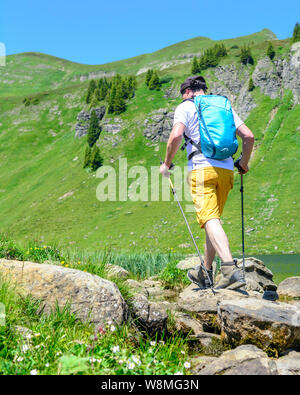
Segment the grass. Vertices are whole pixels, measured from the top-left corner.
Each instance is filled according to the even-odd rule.
[[[39,303],[29,297],[23,298],[6,282],[0,281],[0,303],[4,303],[6,310],[6,324],[0,327],[0,374],[7,375],[37,375],[77,374],[94,375],[103,374],[107,375],[134,374],[173,374],[177,372],[188,374],[188,370],[184,366],[188,356],[186,343],[183,337],[177,336],[159,341],[143,337],[127,324],[119,327],[110,324],[103,328],[79,322],[66,306],[63,310],[58,308],[48,316],[38,314]]]
[[[162,62],[188,52],[195,52],[213,44],[212,40],[200,37],[167,48],[152,54],[99,66],[80,65],[47,55],[30,53],[9,56],[6,71],[14,83],[10,85],[10,97],[5,89],[1,93],[0,153],[2,160],[0,164],[0,198],[1,220],[0,231],[11,231],[17,241],[38,240],[39,245],[59,244],[77,249],[82,249],[132,253],[167,254],[171,251],[179,254],[194,253],[185,224],[174,200],[162,201],[160,194],[158,201],[150,201],[150,184],[148,183],[148,201],[132,201],[100,202],[95,195],[101,180],[82,168],[87,138],[74,139],[74,130],[78,111],[87,108],[84,102],[88,81],[72,80],[74,76],[101,69],[108,71],[114,70],[126,73],[134,73],[150,61]],[[272,100],[256,89],[251,93],[257,105],[246,121],[255,134],[256,144],[249,174],[245,178],[245,217],[246,231],[246,249],[248,254],[300,252],[299,225],[296,220],[299,204],[299,188],[293,177],[299,166],[297,151],[299,143],[299,133],[295,133],[298,127],[299,106],[291,106],[289,92],[281,99]],[[120,141],[115,147],[104,138],[112,136],[103,131],[98,141],[105,164],[111,166],[119,177],[118,157],[127,157],[129,169],[137,165],[145,167],[149,175],[152,166],[157,166],[165,151],[165,143],[152,143],[143,136],[143,121],[154,111],[161,108],[172,109],[180,102],[180,98],[169,100],[164,97],[164,91],[152,92],[145,87],[144,76],[140,74],[135,98],[128,105],[126,112],[117,117],[124,122],[124,128],[118,135]],[[235,189],[230,194],[223,216],[224,227],[229,237],[231,248],[235,255],[241,254],[239,176],[235,175]],[[229,55],[221,62],[238,65],[236,54],[243,43],[249,42],[256,57],[263,57],[270,32],[265,30],[254,35],[223,41],[229,49]],[[190,73],[187,64],[177,64],[159,72],[165,80],[163,91],[172,84],[178,85]],[[204,235],[195,220],[195,216],[193,211],[186,216],[202,250],[204,243]],[[176,166],[183,171],[186,160],[184,151],[176,155]],[[39,103],[27,107],[21,102],[28,96],[39,99]],[[282,53],[289,48],[289,42],[275,40],[277,51],[282,47]],[[31,69],[32,80],[22,81],[26,68]],[[127,181],[129,186],[135,181],[134,177]]]
[[[120,326],[110,323],[103,327],[80,322],[71,312],[68,304],[61,308],[57,305],[50,315],[40,314],[40,301],[21,294],[16,287],[0,278],[0,302],[5,308],[5,324],[0,327],[0,374],[7,375],[70,375],[75,374],[94,375],[165,374],[190,374],[190,358],[201,353],[208,355],[219,355],[229,346],[219,341],[213,342],[209,348],[204,349],[176,330],[173,314],[169,313],[168,328],[161,338],[150,338],[144,333],[138,332],[132,320]],[[117,264],[130,271],[130,277],[140,280],[153,276],[162,281],[164,288],[185,287],[188,283],[184,271],[176,269],[176,264],[184,256],[172,253],[167,254],[127,253],[107,251],[95,251],[81,250],[68,247],[39,245],[36,241],[23,245],[13,241],[8,235],[0,234],[0,258],[35,261],[41,263],[50,263],[95,274],[107,279],[106,264]],[[129,306],[132,295],[124,280],[113,278]],[[282,280],[287,276],[277,268],[276,278]]]

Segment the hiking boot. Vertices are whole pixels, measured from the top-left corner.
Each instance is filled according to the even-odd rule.
[[[246,285],[246,282],[244,278],[241,270],[237,267],[236,260],[235,260],[231,262],[223,262],[220,269],[221,271],[221,275],[222,275],[218,283],[215,288],[216,289],[221,289],[228,288],[232,290],[242,287]]]
[[[208,274],[211,281],[211,285],[210,283],[205,272],[205,271],[201,265],[197,265],[195,268],[191,269],[187,272],[187,278],[192,282],[198,285],[200,289],[205,289],[210,288],[213,283],[213,271],[207,269]]]

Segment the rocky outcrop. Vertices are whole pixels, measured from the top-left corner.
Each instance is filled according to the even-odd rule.
[[[83,111],[85,110],[80,111],[78,115],[77,116],[77,123],[75,126],[75,137],[81,138],[82,137],[87,134],[91,113],[92,110],[95,110],[97,117],[100,121],[102,120],[105,114],[106,109],[105,106],[100,106],[102,107],[95,108],[90,111]]]
[[[143,133],[145,137],[153,141],[157,141],[168,142],[169,135],[172,129],[173,123],[174,112],[167,109],[159,109],[159,110],[152,112],[149,116],[144,122],[144,131]]]
[[[216,67],[215,71],[211,73],[212,82],[209,81],[209,90],[214,94],[226,95],[230,100],[233,107],[241,118],[245,119],[256,105],[248,89],[248,85],[250,76],[250,71],[249,67],[243,66],[236,67],[235,65],[228,65],[224,66],[220,66]]]
[[[198,375],[277,375],[278,373],[276,363],[272,360],[268,358],[267,354],[255,346],[253,345],[242,345],[233,350],[227,351],[222,354],[222,356],[214,360],[198,371]]]
[[[275,62],[274,64],[268,56],[264,58],[259,60],[255,69],[252,75],[252,78],[255,86],[257,86],[261,88],[262,93],[269,96],[273,99],[277,97],[280,93],[281,85],[282,87],[282,82],[276,67]]]
[[[265,350],[271,348],[281,352],[290,348],[300,348],[300,309],[296,306],[284,303],[279,303],[263,300],[259,300],[252,298],[241,300],[223,300],[218,307],[218,317],[221,323],[221,330],[228,342],[236,345],[241,342],[259,344],[261,348]]]
[[[273,62],[267,57],[259,60],[252,76],[255,86],[260,87],[262,92],[272,98],[279,97],[283,89],[290,89],[294,95],[295,103],[299,103],[300,99],[300,47],[299,43],[293,44],[289,53],[284,57],[276,58]]]
[[[66,268],[52,264],[41,264],[30,262],[11,261],[4,259],[0,259],[0,274],[5,278],[7,277],[12,283],[16,283],[23,293],[41,301],[40,306],[40,311],[49,314],[56,306],[56,302],[61,308],[68,304],[70,305],[70,311],[83,321],[87,321],[104,326],[106,322],[111,321],[120,324],[126,321],[128,316],[128,308],[117,286],[112,282],[101,278],[95,275],[79,270]]]

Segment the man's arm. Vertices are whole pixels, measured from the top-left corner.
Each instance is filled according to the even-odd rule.
[[[166,154],[164,163],[161,165],[160,170],[161,174],[168,177],[169,173],[168,171],[173,159],[179,148],[181,144],[182,138],[184,132],[185,126],[183,123],[179,122],[174,125],[168,140]]]
[[[248,171],[248,164],[254,144],[254,136],[251,130],[244,124],[242,124],[237,130],[237,134],[242,140],[243,145],[242,148],[242,157],[239,163],[239,165],[243,168],[244,172],[245,175]]]

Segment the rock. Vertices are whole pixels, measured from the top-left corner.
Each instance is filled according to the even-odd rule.
[[[131,312],[136,323],[139,328],[144,331],[150,336],[160,335],[166,330],[167,326],[167,322],[168,316],[166,312],[162,306],[158,303],[148,301],[147,297],[142,294],[138,294],[134,296],[131,302]]]
[[[233,350],[226,351],[218,358],[210,363],[199,371],[198,375],[276,375],[278,374],[276,365],[274,361],[268,358],[266,353],[253,345],[242,345]]]
[[[259,86],[264,94],[269,96],[273,99],[279,96],[281,85],[281,80],[278,74],[275,64],[271,61],[269,57],[265,57],[262,59],[258,60],[257,65],[252,75],[252,78],[255,86]]]
[[[228,299],[237,300],[247,298],[251,295],[253,297],[261,298],[261,294],[251,291],[250,293],[240,290],[234,291],[226,289],[217,290],[216,289],[214,295],[211,289],[201,290],[194,284],[192,284],[184,289],[179,295],[177,303],[180,309],[189,312],[196,313],[198,319],[202,324],[205,331],[216,333],[220,333],[220,324],[217,319],[218,306],[222,300]]]
[[[193,268],[201,263],[200,260],[200,258],[196,256],[190,256],[192,257],[188,257],[181,261],[176,265],[176,268],[182,270],[188,270]]]
[[[281,282],[278,286],[278,287],[277,291],[280,296],[285,296],[295,298],[299,298],[300,296],[300,276],[294,276],[296,277],[291,277],[287,278]]]
[[[213,342],[216,341],[220,342],[221,344],[221,336],[216,334],[206,332],[203,332],[199,333],[195,336],[197,339],[201,344],[207,353],[208,350],[213,348]]]
[[[185,334],[190,334],[195,336],[199,335],[204,332],[203,331],[203,327],[201,323],[197,320],[186,313],[178,312],[174,315],[176,331],[177,330],[184,333]]]
[[[300,375],[300,352],[290,351],[284,356],[276,360],[275,361],[279,375]]]
[[[200,313],[204,312],[217,314],[219,303],[223,300],[237,300],[242,299],[249,298],[249,293],[240,289],[235,291],[226,289],[215,290],[213,294],[211,289],[201,290],[195,284],[191,284],[186,288],[179,294],[178,303],[179,307],[185,310],[191,312]],[[252,292],[251,296],[260,298],[262,297],[258,293]]]
[[[106,264],[105,266],[105,270],[107,273],[108,278],[112,278],[115,277],[119,278],[126,279],[129,277],[130,273],[125,269],[118,265]]]
[[[81,138],[82,137],[87,134],[89,125],[90,118],[92,110],[95,110],[98,119],[101,120],[104,116],[106,111],[106,107],[104,106],[99,106],[101,107],[94,108],[89,111],[90,112],[86,111],[83,110],[78,113],[77,118],[77,123],[75,126],[75,137]]]
[[[149,118],[145,120],[144,125],[144,136],[152,141],[156,141],[167,142],[173,125],[174,112],[167,109],[160,109],[151,113]]]
[[[264,290],[269,290],[276,291],[277,287],[275,283],[272,281],[273,277],[273,273],[266,267],[262,261],[258,259],[253,257],[245,258],[245,270],[246,284],[245,290],[250,291],[264,292]],[[242,270],[242,259],[237,260],[237,264]]]
[[[283,303],[279,303],[251,298],[237,300],[224,300],[219,304],[218,311],[218,315],[221,325],[221,330],[227,341],[232,344],[237,344],[248,341],[251,343],[259,345],[259,347],[265,350],[269,348],[281,352],[289,348],[300,347],[300,309],[296,306]]]
[[[112,321],[119,325],[127,320],[128,310],[127,306],[119,290],[115,284],[109,281],[92,274],[80,270],[65,268],[60,266],[28,262],[12,261],[4,259],[0,259],[0,273],[10,281],[17,284],[21,292],[27,295],[29,294],[36,299],[42,300],[40,307],[40,311],[48,314],[56,307],[56,301],[61,308],[70,302],[70,311],[75,314],[81,321],[87,321],[104,326],[107,321]]]
[[[104,120],[102,124],[102,130],[113,135],[118,134],[124,127],[124,125],[120,118],[114,118],[113,120],[109,119]]]
[[[146,287],[137,281],[132,279],[129,279],[125,281],[125,284],[129,287],[132,292],[132,293],[137,294],[142,294],[146,297],[150,296],[149,295],[148,291],[147,291]]]
[[[201,370],[211,363],[218,359],[217,357],[207,356],[199,356],[194,358],[193,357],[190,361],[191,365],[191,373],[195,375],[199,374],[200,369]]]
[[[164,97],[168,99],[175,99],[180,96],[180,93],[179,86],[177,86],[173,81],[171,85],[167,90],[166,88],[165,92]]]
[[[160,287],[162,286],[162,282],[157,280],[153,280],[147,279],[143,281],[142,282],[143,286],[145,286],[147,288],[156,287]]]
[[[248,86],[250,74],[250,69],[246,66],[242,66],[237,67],[231,64],[231,65],[220,66],[216,67],[215,72],[212,76],[213,81],[209,85],[211,88],[213,93],[227,96],[231,102],[232,105],[242,119],[247,118],[250,113],[256,106],[253,98],[248,90]],[[214,80],[217,78],[217,81]]]

